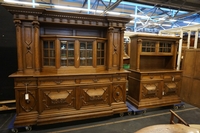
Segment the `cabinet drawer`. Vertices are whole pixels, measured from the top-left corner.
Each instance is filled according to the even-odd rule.
[[[126,81],[127,79],[127,74],[119,74],[114,76],[113,77],[113,82],[120,81]]]
[[[164,74],[164,80],[176,81],[174,80],[178,79],[181,79],[181,75],[183,74],[180,73],[168,73]]]
[[[142,80],[161,80],[162,78],[162,74],[142,74],[141,77]]]
[[[41,86],[50,86],[65,85],[74,85],[75,83],[75,79],[74,78],[66,77],[49,77],[47,78],[38,78],[38,85]]]
[[[104,76],[100,76],[96,75],[98,76],[85,76],[79,77],[80,81],[79,83],[82,84],[87,84],[102,83],[107,83],[111,82],[112,76],[110,75]]]
[[[37,79],[35,78],[15,78],[15,87],[25,87],[26,85],[29,86],[37,86]]]

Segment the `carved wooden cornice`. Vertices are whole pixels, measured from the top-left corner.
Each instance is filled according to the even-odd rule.
[[[2,5],[3,6],[12,14],[13,14],[15,20],[32,21],[38,20],[39,23],[54,23],[58,24],[59,23],[64,24],[83,25],[91,26],[106,27],[112,26],[113,27],[125,27],[125,24],[129,22],[132,18],[123,17],[103,16],[94,15],[88,14],[81,14],[75,13],[63,12],[51,10],[42,9],[38,8],[31,8],[18,6],[14,6]]]

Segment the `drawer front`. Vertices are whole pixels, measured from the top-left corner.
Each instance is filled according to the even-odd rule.
[[[117,74],[113,76],[113,82],[120,81],[126,81],[127,79],[127,74]]]
[[[37,78],[15,78],[14,83],[15,81],[15,87],[25,87],[28,86],[26,87],[31,86],[37,86]]]
[[[95,76],[81,76],[77,77],[79,78],[79,84],[86,84],[101,83],[107,83],[112,81],[112,75],[103,76],[97,75]]]
[[[178,80],[176,79],[181,79],[182,73],[165,73],[164,76],[164,80],[173,81]]]
[[[38,78],[38,85],[41,86],[49,86],[64,85],[74,85],[75,83],[75,79],[74,78],[64,77],[49,77],[47,78]]]
[[[162,80],[163,79],[163,75],[161,74],[142,74],[141,76],[141,80]]]

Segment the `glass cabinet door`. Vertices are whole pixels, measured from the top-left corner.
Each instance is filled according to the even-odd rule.
[[[166,53],[171,53],[172,46],[172,42],[160,42],[159,45],[159,52]]]
[[[156,42],[150,41],[143,41],[142,44],[142,52],[155,52],[156,50],[155,51],[156,47]]]
[[[105,45],[104,47],[105,43],[98,42],[97,45],[97,65],[104,65],[105,63],[105,55],[104,51],[106,51],[104,49]]]
[[[55,66],[55,42],[53,41],[43,41],[43,65],[46,66]]]
[[[60,48],[61,56],[60,58],[61,62],[61,66],[74,66],[74,42],[66,41],[61,41],[60,44]]]
[[[81,41],[80,44],[80,66],[92,66],[93,52],[92,53],[93,46],[93,42],[85,42]]]

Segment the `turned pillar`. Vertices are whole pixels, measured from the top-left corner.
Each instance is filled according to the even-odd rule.
[[[34,50],[35,55],[34,53],[35,65],[35,72],[40,72],[40,57],[39,59],[40,55],[39,50],[40,52],[39,43],[39,22],[38,21],[34,21],[32,22],[34,29],[34,48],[35,52]]]
[[[107,53],[108,57],[107,60],[108,58],[107,62],[108,70],[111,70],[112,66],[112,61],[113,63],[112,59],[113,61],[112,57],[113,51],[112,53],[113,49],[112,50],[113,42],[113,33],[114,27],[109,27],[108,32],[108,42]]]
[[[123,63],[124,49],[124,34],[125,28],[121,28],[120,35],[120,61],[119,68],[120,70],[123,69]]]
[[[136,70],[139,71],[140,71],[140,57],[142,44],[142,40],[140,39],[138,39],[138,48],[137,53],[138,51],[136,59]]]
[[[19,20],[14,20],[15,25],[16,29],[16,37],[17,49],[17,53],[18,67],[18,72],[21,73],[23,72],[23,58],[22,43],[22,34],[21,25],[21,21]]]

